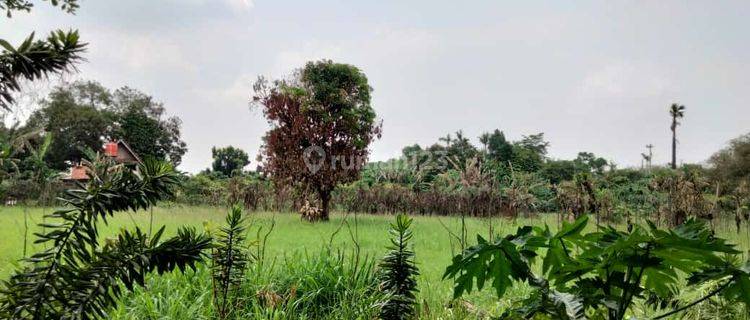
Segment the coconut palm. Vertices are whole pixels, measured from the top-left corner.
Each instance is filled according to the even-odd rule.
[[[448,134],[444,137],[439,138],[439,140],[444,142],[446,143],[446,147],[450,147],[451,143],[453,140],[451,134]]]
[[[483,151],[485,152],[487,151],[487,147],[489,143],[491,134],[486,132],[480,135],[479,138],[480,143],[483,145]]]
[[[684,105],[680,105],[674,102],[670,107],[669,111],[672,118],[671,130],[672,132],[672,160],[671,165],[672,169],[677,169],[676,160],[676,146],[677,142],[676,135],[676,129],[679,124],[678,119],[684,118],[685,109],[686,109]]]

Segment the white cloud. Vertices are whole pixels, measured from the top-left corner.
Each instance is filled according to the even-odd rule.
[[[195,72],[195,67],[185,55],[186,49],[173,40],[164,37],[141,34],[133,34],[116,31],[107,31],[93,35],[95,39],[92,39],[88,54],[114,60],[123,64],[129,69],[142,72],[157,69],[177,69],[187,72]]]
[[[314,40],[307,42],[297,49],[284,50],[277,54],[275,61],[271,70],[271,76],[274,78],[281,78],[290,75],[295,69],[304,66],[305,62],[323,59],[340,60],[343,51],[340,46],[331,45],[327,45]]]
[[[640,97],[659,96],[668,92],[673,89],[673,84],[665,72],[660,71],[656,65],[621,61],[605,65],[587,74],[579,85],[577,94],[580,99],[617,98],[626,97]]]
[[[228,4],[229,6],[235,10],[240,11],[252,9],[254,6],[254,1],[250,0],[225,0]]]
[[[220,96],[226,101],[228,105],[233,105],[244,104],[245,108],[250,100],[252,92],[252,85],[257,79],[257,75],[246,74],[242,74],[228,87],[224,89],[220,92]]]
[[[254,6],[254,0],[223,0],[220,2],[237,11],[242,11],[252,9]],[[215,0],[180,0],[176,1],[173,1],[179,4],[185,4],[185,3],[193,5],[201,5],[208,4],[216,2]]]

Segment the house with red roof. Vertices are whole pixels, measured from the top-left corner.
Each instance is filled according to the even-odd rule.
[[[139,157],[126,142],[122,140],[107,142],[104,146],[102,150],[105,156],[112,158],[115,162],[119,164],[132,165],[141,163],[141,159]],[[86,167],[80,164],[77,164],[72,167],[68,175],[63,178],[62,180],[67,183],[81,182],[85,182],[89,180]]]

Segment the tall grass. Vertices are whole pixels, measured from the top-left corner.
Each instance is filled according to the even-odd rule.
[[[354,263],[353,238],[344,230],[331,239],[332,234],[340,227],[344,215],[334,214],[330,222],[313,224],[301,221],[297,214],[275,213],[250,213],[248,218],[256,228],[263,228],[260,237],[275,223],[274,229],[267,237],[263,264],[252,265],[248,272],[248,282],[242,286],[242,316],[253,319],[325,319],[324,312],[334,312],[354,316],[350,318],[330,315],[329,319],[356,319],[370,314],[371,308],[381,298],[366,289],[373,261],[385,255],[388,240],[387,233],[392,217],[380,215],[358,215],[356,237],[360,250],[360,263]],[[422,319],[476,319],[478,315],[496,315],[504,308],[523,299],[529,292],[529,288],[515,285],[503,300],[497,300],[490,291],[476,292],[459,301],[451,302],[453,282],[442,280],[442,274],[459,247],[454,243],[453,248],[446,229],[461,234],[462,226],[460,217],[433,217],[415,216],[413,226],[415,259],[421,273],[418,279],[419,292],[417,296]],[[210,271],[207,265],[200,265],[197,271],[187,271],[184,275],[177,273],[147,279],[146,287],[127,295],[111,316],[116,319],[214,319],[214,312],[211,303]],[[153,225],[166,225],[165,237],[176,232],[177,227],[185,225],[202,228],[206,225],[222,226],[226,208],[161,205],[153,210]],[[23,256],[24,213],[22,207],[1,207],[0,213],[0,279],[5,279],[13,268],[13,263]],[[481,234],[487,239],[491,223],[495,234],[513,233],[519,225],[537,225],[548,223],[553,229],[556,225],[555,215],[540,214],[538,218],[530,219],[520,218],[515,222],[500,218],[489,219],[465,218],[465,225],[470,243],[474,243],[474,235]],[[122,227],[139,227],[146,229],[150,223],[149,211],[118,215],[109,220],[109,225],[100,227],[101,239],[111,237]],[[740,246],[745,253],[750,248],[750,240],[745,232],[737,234],[731,220],[716,223],[716,234]],[[41,221],[44,208],[29,208],[28,213],[29,225],[28,234],[39,232],[35,224]],[[267,308],[265,304],[270,297],[281,297],[284,302],[273,308]],[[28,254],[42,249],[29,241]],[[248,238],[256,238],[258,229],[249,230]],[[717,314],[707,305],[704,314]],[[293,288],[295,299],[287,299]],[[345,306],[339,306],[353,301],[358,303]]]
[[[315,254],[295,253],[278,262],[248,270],[248,278],[239,291],[240,302],[232,314],[234,319],[372,319],[377,315],[385,297],[377,288],[373,259],[361,259],[358,265],[352,255],[347,255],[340,251],[323,250]],[[124,297],[118,309],[109,316],[114,319],[216,319],[216,312],[211,302],[209,267],[204,265],[184,276],[174,274],[149,280],[148,286]]]

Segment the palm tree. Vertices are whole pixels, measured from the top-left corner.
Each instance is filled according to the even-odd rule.
[[[487,152],[487,148],[490,138],[490,133],[485,132],[480,135],[479,138],[480,143],[483,145],[483,151]]]
[[[444,137],[439,138],[439,140],[444,142],[446,143],[446,147],[450,147],[451,143],[453,140],[451,134],[448,134]]]
[[[677,169],[676,160],[676,146],[677,142],[676,135],[676,129],[679,124],[678,119],[684,118],[685,109],[686,109],[684,105],[680,105],[674,102],[670,107],[669,111],[672,118],[671,130],[672,132],[672,160],[671,165],[672,169]]]
[[[18,164],[20,161],[18,154],[28,147],[31,139],[38,135],[41,131],[36,129],[32,130],[26,130],[20,127],[20,123],[16,123],[9,128],[0,130],[0,170],[9,174],[11,170],[17,173],[18,171]],[[7,171],[6,169],[11,169]]]
[[[469,143],[469,142],[468,138],[466,138],[462,130],[459,130],[455,133],[456,137],[454,141],[458,144],[462,144]]]

